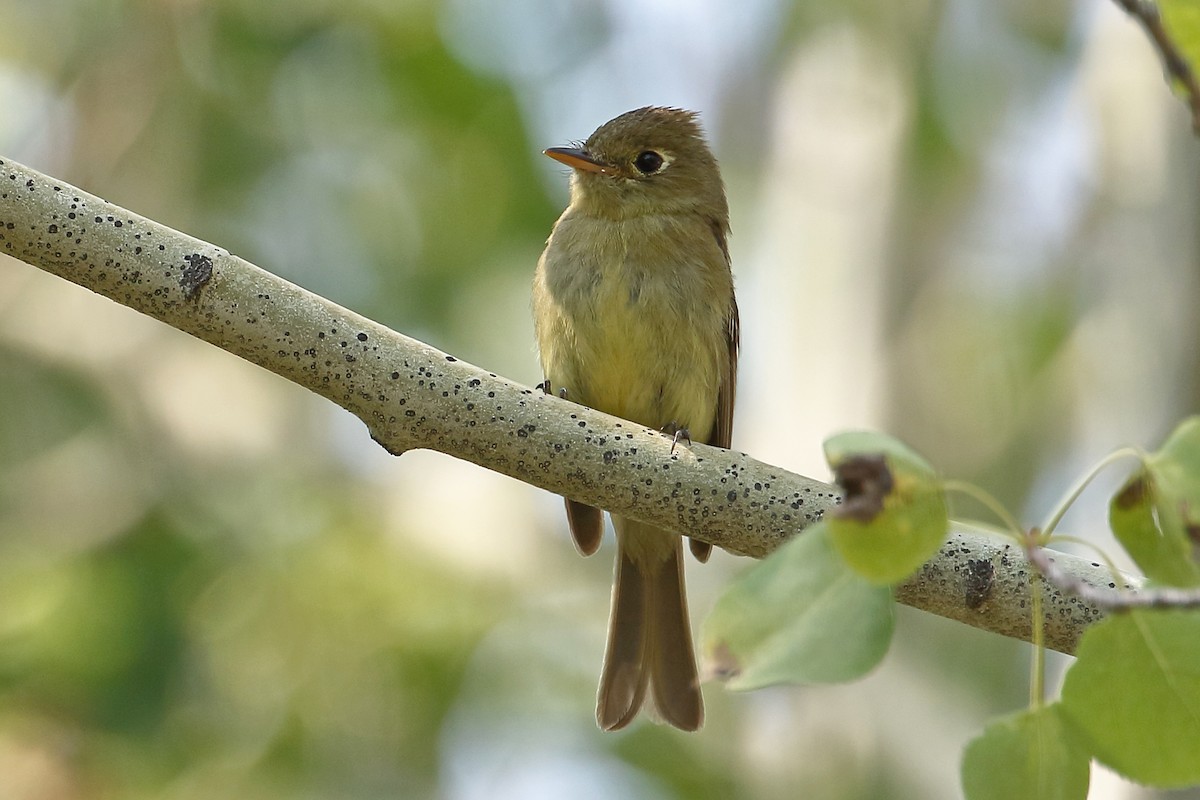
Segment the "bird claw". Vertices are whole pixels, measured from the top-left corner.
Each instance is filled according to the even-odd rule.
[[[535,388],[541,390],[545,395],[553,394],[553,391],[551,382],[547,377],[543,382],[536,384]],[[568,393],[566,387],[560,387],[557,393],[559,398],[567,399]]]
[[[675,422],[671,422],[661,429],[663,433],[672,436],[672,444],[670,454],[673,455],[678,444],[682,440],[686,440],[689,447],[693,444],[689,430],[685,427],[681,427]]]

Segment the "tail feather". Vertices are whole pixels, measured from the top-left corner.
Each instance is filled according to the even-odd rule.
[[[603,513],[601,509],[571,500],[565,499],[569,526],[573,539],[578,550],[582,555],[587,556],[593,555],[600,546],[603,532]]]
[[[612,597],[608,636],[597,704],[597,721],[602,729],[610,731],[622,728],[635,717],[644,700],[650,672],[645,669],[648,627],[647,623],[648,584],[642,571],[623,548],[619,548]]]
[[[677,537],[674,555],[663,565],[654,582],[654,589],[648,610],[653,642],[649,649],[651,681],[656,709],[665,721],[680,729],[691,731],[698,729],[703,721],[703,708],[685,593],[681,539]]]
[[[616,518],[618,552],[607,647],[597,703],[597,721],[604,730],[617,730],[631,722],[642,706],[649,686],[657,714],[665,721],[684,730],[696,730],[703,722],[703,708],[684,592],[681,539],[678,535]]]

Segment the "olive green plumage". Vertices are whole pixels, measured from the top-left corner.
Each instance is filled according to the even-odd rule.
[[[570,203],[554,227],[536,271],[533,294],[534,320],[543,372],[554,390],[565,389],[568,399],[655,428],[686,429],[691,439],[724,447],[730,446],[738,345],[738,319],[727,247],[728,209],[718,167],[693,113],[671,108],[648,107],[626,113],[599,127],[581,147],[548,149],[546,154],[573,168]],[[684,594],[681,539],[678,534],[614,516],[618,547],[609,635],[597,706],[598,723],[608,731],[628,725],[649,696],[663,720],[688,731],[703,724],[703,708]],[[595,509],[568,499],[568,516],[577,547],[586,555],[596,551],[602,534],[602,515]],[[693,552],[704,561],[709,545],[692,541]]]

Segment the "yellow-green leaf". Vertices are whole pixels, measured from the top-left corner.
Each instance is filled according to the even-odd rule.
[[[1089,740],[1094,757],[1133,780],[1161,787],[1181,787],[1200,783],[1200,610],[1143,610],[1112,616],[1088,628],[1080,642],[1077,661],[1067,673],[1062,690],[1062,705],[1065,714]]]
[[[705,624],[701,642],[708,672],[736,689],[751,689],[778,683],[814,683],[847,681],[862,676],[877,664],[887,651],[893,628],[891,590],[871,584],[847,566],[833,549],[824,523],[819,523],[796,537],[766,559],[743,572],[724,592]]]
[[[1195,0],[1159,0],[1159,5],[1165,29],[1173,42],[1193,71],[1197,71],[1200,60],[1200,3]]]
[[[1176,586],[1192,586],[1200,584],[1200,567],[1197,563],[1197,553],[1200,548],[1200,417],[1192,417],[1181,424],[1171,435],[1160,451],[1147,458],[1143,466],[1126,483],[1110,503],[1110,524],[1117,538],[1148,577],[1155,581]]]
[[[1059,704],[1022,712],[995,721],[966,747],[962,765],[962,782],[966,800],[1015,800],[1029,798],[1040,800],[1086,800],[1089,782],[1089,758],[1087,750],[1061,715]]]
[[[864,432],[848,432],[833,437],[825,442],[826,457],[845,493],[845,501],[828,519],[833,543],[847,563],[866,578],[878,584],[893,584],[909,576],[934,554],[946,537],[948,517],[944,494],[932,467],[904,444],[881,434]]]

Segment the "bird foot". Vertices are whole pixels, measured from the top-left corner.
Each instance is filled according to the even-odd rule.
[[[545,394],[552,394],[553,392],[551,381],[547,378],[542,382],[535,385],[535,388],[540,390]],[[563,399],[567,399],[568,394],[566,387],[560,387],[558,391],[558,396]]]
[[[673,455],[677,445],[682,440],[686,440],[689,447],[693,444],[689,431],[686,427],[682,427],[676,422],[673,421],[662,427],[661,431],[665,434],[672,436],[672,446],[670,452]]]

